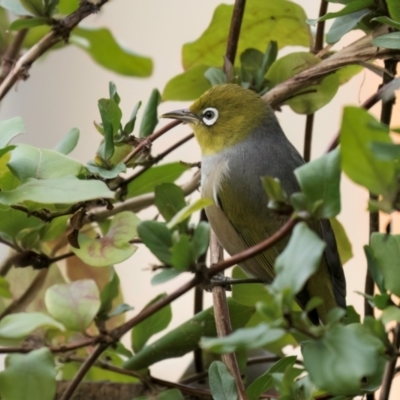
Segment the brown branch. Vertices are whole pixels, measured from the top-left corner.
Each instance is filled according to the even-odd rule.
[[[141,195],[116,204],[112,210],[102,209],[96,210],[90,213],[85,220],[84,223],[87,223],[93,221],[100,221],[106,219],[123,211],[130,211],[137,212],[153,204],[155,197],[154,193],[146,193],[148,194]],[[194,192],[198,188],[200,181],[200,173],[201,172],[197,171],[192,178],[192,179],[183,185],[181,187],[185,195],[186,196]]]
[[[2,64],[0,76],[0,84],[2,83],[9,73],[11,69],[14,64],[16,59],[19,55],[20,49],[28,31],[27,29],[22,29],[15,34],[13,41],[7,49],[2,58]]]
[[[392,357],[391,361],[388,361],[385,368],[379,400],[388,400],[389,398],[391,387],[393,380],[394,375],[397,361],[397,357]],[[394,331],[393,338],[393,345],[397,350],[400,345],[400,324],[398,323]]]
[[[48,349],[53,353],[63,353],[75,350],[81,348],[89,346],[94,345],[99,341],[100,337],[86,338],[79,340],[74,341],[70,343],[57,346],[49,346]],[[37,347],[32,347],[21,345],[23,346],[19,346],[1,347],[0,350],[0,354],[19,353],[25,354],[37,349]]]
[[[67,388],[59,400],[69,400],[72,396],[75,390],[84,377],[87,372],[97,360],[97,359],[108,346],[108,343],[100,343],[96,348],[90,355],[83,363],[74,377],[69,384]]]
[[[195,388],[179,383],[172,382],[159,379],[151,376],[146,376],[152,383],[170,388],[176,388],[184,392],[189,393],[194,395],[211,397],[211,392],[208,390]],[[135,378],[142,379],[143,376],[134,371],[124,369],[120,367],[115,366],[103,361],[99,360],[92,364],[102,369],[111,371],[123,375],[130,376]],[[86,360],[84,358],[75,356],[69,356],[64,359],[66,360],[61,360],[61,362],[77,362],[82,363]]]
[[[317,28],[315,41],[314,46],[312,50],[312,53],[316,54],[320,52],[322,50],[324,42],[325,21],[319,21],[317,25]],[[319,14],[319,18],[326,14],[328,9],[328,4],[326,0],[321,0]]]
[[[232,329],[225,288],[218,286],[213,286],[212,291],[214,311],[214,316],[217,334],[218,337],[226,337],[232,333]],[[222,354],[222,360],[225,365],[232,376],[234,377],[239,397],[240,400],[246,400],[247,396],[240,372],[235,352]],[[223,260],[223,250],[214,232],[211,232],[210,245],[210,265],[217,264]],[[224,275],[222,271],[216,275],[216,279],[223,279]]]
[[[305,161],[305,162],[309,162],[311,157],[311,150],[312,140],[313,126],[315,114],[313,112],[312,114],[308,114],[306,117],[306,123],[304,140],[304,144],[303,157]]]
[[[230,30],[228,38],[226,52],[225,54],[223,70],[228,77],[229,74],[229,66],[234,65],[238,44],[240,33],[246,2],[246,0],[236,0],[234,6],[230,27]]]
[[[122,162],[126,164],[133,158],[137,155],[145,148],[152,144],[155,140],[176,126],[182,123],[181,122],[181,121],[174,120],[163,127],[157,131],[156,131],[143,140],[124,158]]]
[[[194,133],[188,135],[179,141],[174,144],[170,147],[161,153],[151,159],[145,167],[144,167],[139,171],[123,181],[119,186],[124,186],[128,184],[137,178],[145,172],[154,165],[161,161],[164,158],[173,151],[181,146],[190,140],[194,137]]]
[[[208,277],[210,278],[230,267],[246,260],[266,250],[274,245],[289,233],[300,220],[291,217],[283,226],[270,237],[259,243],[211,267],[208,271]],[[203,281],[203,277],[199,274],[195,276],[188,282],[175,291],[156,302],[143,309],[140,313],[120,326],[110,332],[110,336],[118,340],[120,337],[145,319],[184,294]]]
[[[47,34],[27,51],[26,53],[19,58],[0,86],[0,100],[3,98],[20,78],[26,76],[26,72],[37,59],[56,44],[66,39],[71,31],[85,18],[100,9],[108,0],[102,0],[95,6],[88,1],[82,2],[79,8],[74,12],[63,19],[57,22],[57,25],[53,27],[52,31]]]
[[[389,58],[400,59],[400,51],[392,49],[380,48],[371,45],[371,38],[387,33],[387,27],[381,26],[375,30],[342,50],[323,60],[319,63],[305,70],[273,88],[264,95],[263,99],[273,107],[276,107],[283,103],[286,99],[303,88],[319,82],[328,75],[347,65],[358,64],[363,61],[368,61],[374,59],[387,59]]]

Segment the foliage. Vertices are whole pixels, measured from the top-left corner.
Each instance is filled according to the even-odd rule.
[[[196,223],[192,215],[214,204],[214,199],[187,199],[199,184],[196,173],[191,185],[177,186],[176,181],[193,166],[178,162],[162,163],[163,155],[153,156],[151,145],[164,131],[158,129],[158,105],[165,100],[193,100],[215,84],[231,82],[263,95],[285,88],[285,84],[310,70],[315,72],[327,60],[336,60],[341,53],[332,54],[320,48],[306,49],[315,39],[309,26],[333,19],[325,44],[334,44],[354,28],[374,33],[372,43],[376,57],[399,57],[400,9],[397,0],[327,0],[342,5],[339,10],[308,20],[303,9],[295,1],[277,0],[270,2],[247,0],[235,59],[223,59],[235,6],[219,4],[210,23],[198,39],[182,47],[183,72],[166,82],[163,90],[151,89],[148,101],[133,104],[130,116],[123,115],[117,86],[110,81],[108,97],[99,99],[96,129],[99,134],[99,147],[91,149],[93,156],[85,165],[69,155],[79,143],[80,132],[74,127],[52,150],[12,140],[27,131],[21,116],[0,122],[0,242],[11,249],[9,257],[0,269],[0,352],[7,353],[4,370],[0,372],[0,397],[6,399],[53,399],[59,378],[80,382],[79,366],[90,353],[86,380],[132,381],[132,373],[152,388],[152,377],[145,372],[157,362],[201,350],[207,363],[209,389],[214,399],[237,399],[239,378],[220,359],[221,355],[235,353],[242,373],[247,375],[246,360],[252,350],[272,351],[278,359],[246,382],[246,396],[252,400],[273,389],[283,399],[311,400],[320,395],[345,400],[375,392],[381,385],[389,364],[398,354],[399,330],[397,325],[394,340],[389,333],[393,323],[400,323],[399,299],[400,295],[399,252],[400,234],[373,232],[365,249],[365,263],[377,289],[363,294],[373,309],[382,312],[361,317],[351,305],[345,310],[332,308],[324,325],[314,325],[308,316],[323,303],[314,296],[302,310],[296,300],[308,280],[318,271],[326,250],[324,241],[314,232],[319,220],[331,220],[342,264],[352,257],[352,246],[337,217],[341,209],[340,173],[371,193],[369,211],[390,214],[400,211],[399,160],[400,150],[389,131],[398,131],[360,107],[344,106],[338,147],[294,170],[300,189],[289,196],[275,176],[260,177],[273,211],[288,216],[292,231],[286,246],[275,262],[276,279],[269,285],[247,283],[235,286],[226,303],[233,332],[227,336],[218,335],[215,319],[220,317],[216,306],[201,311],[180,325],[169,328],[174,316],[171,302],[196,285],[201,289],[217,271],[216,267],[206,268],[211,226],[203,219]],[[128,77],[146,77],[152,74],[152,60],[123,47],[107,28],[90,29],[77,22],[105,5],[105,0],[94,4],[73,0],[0,0],[0,53],[4,60],[22,32],[17,53],[24,51],[31,65],[40,55],[35,53],[39,40],[45,51],[61,50],[60,43],[69,35],[68,44],[84,50],[98,65]],[[128,320],[126,313],[134,308],[124,302],[120,279],[114,265],[126,261],[139,262],[136,251],[140,242],[157,260],[151,284],[155,285],[185,274],[193,279],[171,294],[160,293]],[[358,65],[335,64],[331,70],[309,78],[300,89],[288,90],[280,106],[288,105],[295,113],[311,115],[331,103],[339,88],[361,70],[366,61],[360,58]],[[157,399],[183,399],[183,394],[176,388],[158,392]],[[143,221],[134,213],[154,204],[158,216]],[[0,75],[0,98],[7,93],[3,83],[10,76],[4,61]],[[394,89],[386,87],[380,98],[389,108]],[[286,354],[288,344],[300,349],[301,357]],[[283,56],[277,51],[289,46],[302,46]],[[118,341],[129,331],[129,350]],[[237,266],[232,275],[239,280],[245,276]],[[60,261],[66,259],[66,274],[60,273]],[[78,18],[76,24],[67,26],[72,16]]]

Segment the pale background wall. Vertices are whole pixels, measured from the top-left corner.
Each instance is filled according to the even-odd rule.
[[[118,0],[105,5],[103,11],[85,20],[85,25],[96,27],[104,26],[109,27],[119,41],[136,52],[152,57],[155,65],[153,76],[147,79],[135,79],[119,76],[96,65],[84,52],[71,46],[51,53],[32,67],[28,81],[19,83],[7,96],[0,107],[0,118],[4,119],[19,115],[25,120],[27,132],[21,140],[40,147],[52,147],[73,127],[78,127],[81,131],[80,143],[72,155],[83,162],[91,159],[100,139],[92,124],[92,120],[99,120],[97,99],[108,96],[108,83],[111,79],[116,83],[122,102],[121,106],[125,117],[129,116],[133,105],[139,100],[147,101],[152,88],[162,89],[170,77],[182,72],[180,61],[182,43],[196,39],[208,25],[214,9],[221,1],[170,0],[166,1],[148,0],[144,1]],[[363,291],[365,271],[365,260],[362,247],[368,240],[367,192],[344,178],[342,182],[342,211],[339,218],[344,224],[354,248],[354,258],[344,266],[348,282],[348,303],[353,304],[361,314],[364,301],[355,291]],[[342,88],[331,104],[318,112],[315,123],[312,157],[317,157],[322,154],[339,127],[343,104],[359,104],[377,88],[379,79],[364,71]],[[141,247],[132,259],[116,267],[121,279],[126,301],[139,311],[147,301],[162,291],[170,292],[189,277],[183,276],[159,287],[152,287],[149,283],[151,274],[148,268],[150,262],[155,260]],[[302,153],[305,117],[294,114],[285,106],[278,117],[287,136]],[[168,379],[176,379],[188,361],[189,357],[157,364],[152,370],[153,374]],[[172,326],[189,317],[192,311],[192,295],[188,294],[173,304],[174,317]],[[168,157],[165,161],[180,160],[193,162],[199,160],[199,151],[194,141],[190,142]],[[181,127],[166,135],[154,144],[154,153],[188,132],[188,127]],[[302,0],[297,2],[304,7],[309,17],[315,17],[319,6],[318,1]],[[188,105],[183,103],[166,102],[160,106],[160,113]],[[394,123],[400,125],[398,106]],[[339,49],[346,43],[341,42],[335,47]],[[355,32],[353,38],[361,35]],[[147,212],[143,217],[153,215]],[[378,106],[373,111],[380,112]]]

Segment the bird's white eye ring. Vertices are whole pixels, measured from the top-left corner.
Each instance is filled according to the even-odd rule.
[[[217,109],[210,107],[204,110],[202,114],[202,119],[205,125],[206,124],[207,126],[211,126],[217,121],[219,114]]]

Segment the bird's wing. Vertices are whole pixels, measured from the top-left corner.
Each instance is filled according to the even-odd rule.
[[[248,198],[249,194],[239,195],[228,182],[225,181],[220,184],[216,194],[218,204],[217,205],[230,223],[233,229],[247,248],[255,245],[264,240],[273,234],[280,228],[287,218],[287,217],[278,216],[269,209],[266,204],[261,208],[254,209],[253,201]],[[248,273],[269,283],[272,281],[275,276],[274,264],[276,258],[283,250],[288,240],[287,238],[279,242],[273,247],[256,256],[249,262],[244,262],[242,266]],[[248,220],[249,216],[254,223],[250,226],[244,226],[242,222]],[[253,213],[253,218],[250,217]]]

